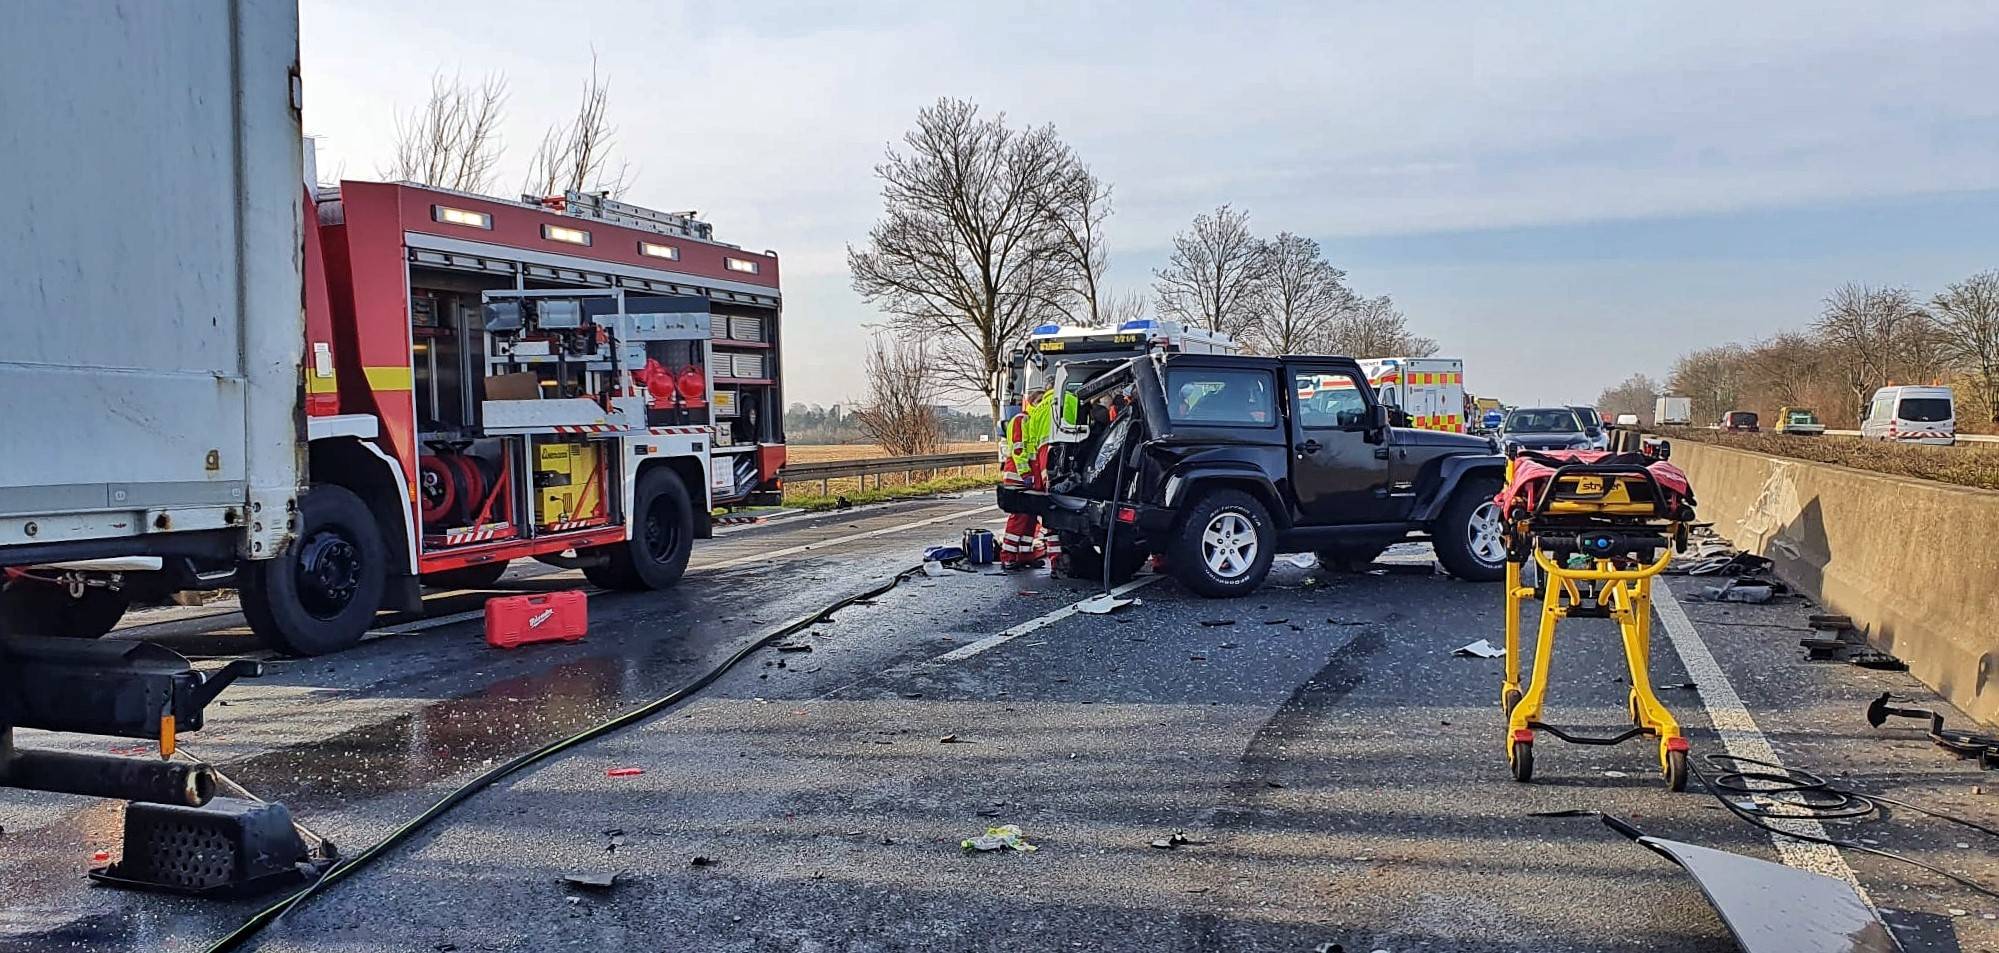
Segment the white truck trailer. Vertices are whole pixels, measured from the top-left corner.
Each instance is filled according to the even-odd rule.
[[[1653,419],[1653,424],[1659,426],[1689,425],[1692,421],[1691,406],[1691,399],[1683,396],[1663,396],[1656,398]]]
[[[59,626],[124,604],[104,583],[126,570],[158,570],[178,556],[257,561],[286,549],[303,471],[304,205],[296,8],[290,1],[4,3],[0,12],[0,160],[16,200],[0,246],[0,379],[0,569],[24,614]],[[0,786],[199,806],[215,792],[210,768],[186,761],[15,748],[14,727],[152,739],[170,756],[177,733],[200,729],[203,708],[233,677],[255,673],[246,661],[202,674],[175,653],[145,643],[51,638],[14,632],[0,637]],[[62,581],[11,585],[29,565]]]

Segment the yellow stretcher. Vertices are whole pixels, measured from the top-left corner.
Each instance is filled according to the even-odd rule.
[[[1524,783],[1532,778],[1534,735],[1541,730],[1570,743],[1612,745],[1644,736],[1657,738],[1660,768],[1671,791],[1685,790],[1689,744],[1679,725],[1656,696],[1649,674],[1652,580],[1669,564],[1673,550],[1684,546],[1692,512],[1690,504],[1665,490],[1647,467],[1633,463],[1582,463],[1550,458],[1539,462],[1555,467],[1529,503],[1516,496],[1503,514],[1508,552],[1505,579],[1505,678],[1501,701],[1507,717],[1507,755],[1514,778]],[[1567,618],[1609,618],[1619,624],[1630,680],[1627,708],[1633,727],[1613,737],[1592,737],[1569,733],[1542,722],[1557,623]],[[1523,602],[1537,591],[1521,581],[1529,559],[1539,570],[1542,584],[1540,621],[1531,677],[1523,686],[1520,677],[1520,614]],[[1508,485],[1513,485],[1518,459],[1508,462]]]

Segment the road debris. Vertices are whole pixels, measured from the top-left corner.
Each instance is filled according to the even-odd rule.
[[[606,776],[614,778],[630,777],[644,774],[645,770],[640,767],[614,767],[606,770]]]
[[[968,739],[964,739],[955,734],[949,734],[940,738],[939,742],[945,744],[968,744],[973,742]]]
[[[987,828],[984,834],[961,841],[961,848],[974,851],[988,852],[1006,849],[1021,852],[1033,852],[1040,848],[1026,841],[1023,831],[1017,825],[1010,824],[1001,826]]]
[[[1751,604],[1761,604],[1769,602],[1776,592],[1773,586],[1762,584],[1743,584],[1740,579],[1732,579],[1718,587],[1704,587],[1702,591],[1705,598],[1715,602],[1729,602]]]
[[[615,886],[618,875],[616,872],[573,872],[564,875],[562,879],[565,884],[581,888],[593,890],[606,890]]]
[[[810,652],[814,651],[814,646],[804,643],[787,642],[779,643],[776,647],[777,651],[784,653],[791,653]]]
[[[1149,842],[1149,846],[1156,849],[1171,850],[1184,846],[1202,846],[1211,843],[1209,840],[1189,838],[1183,831],[1176,831],[1168,837],[1155,839]]]
[[[1453,656],[1473,657],[1491,659],[1505,656],[1505,649],[1492,645],[1489,640],[1483,638],[1458,648],[1452,652]]]
[[[1232,619],[1213,619],[1211,620],[1202,620],[1199,624],[1205,627],[1217,627],[1232,626],[1236,624],[1236,620]]]
[[[1942,714],[1931,709],[1894,707],[1888,703],[1893,699],[1892,693],[1885,692],[1868,706],[1865,717],[1872,727],[1881,728],[1889,717],[1928,720],[1927,737],[1936,745],[1962,758],[1976,760],[1983,769],[1999,769],[1999,737],[1962,731],[1946,731]]]
[[[698,868],[712,866],[718,863],[713,859],[706,856],[697,855],[691,858],[689,862],[690,866]]]
[[[1555,818],[1584,817],[1591,817],[1598,816],[1600,812],[1588,809],[1567,808],[1569,809],[1559,809],[1528,812],[1527,816],[1532,817]]]
[[[1097,615],[1106,615],[1119,609],[1138,603],[1137,598],[1115,596],[1109,593],[1102,593],[1076,603],[1077,610],[1083,613]]]
[[[1316,568],[1319,564],[1319,560],[1316,554],[1307,552],[1289,555],[1283,559],[1292,566],[1303,569],[1309,569]]]

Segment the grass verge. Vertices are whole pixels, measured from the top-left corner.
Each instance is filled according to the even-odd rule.
[[[1673,429],[1666,434],[1670,440],[1698,442],[1893,475],[1987,489],[1999,489],[1999,446],[1984,444],[1962,444],[1945,447],[1899,444],[1832,436],[1801,437],[1770,433],[1730,433],[1698,429]]]
[[[784,498],[785,505],[800,507],[809,511],[821,511],[835,509],[843,498],[853,505],[873,503],[990,488],[996,484],[995,476],[984,474],[939,477],[914,483],[862,489],[857,488],[825,496],[814,493],[787,491]]]

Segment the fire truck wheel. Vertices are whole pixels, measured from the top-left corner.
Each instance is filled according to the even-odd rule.
[[[421,581],[424,586],[441,589],[490,589],[503,576],[509,564],[505,559],[492,562],[422,575]]]
[[[674,585],[682,575],[689,559],[694,529],[692,505],[686,489],[679,477],[669,469],[657,466],[640,477],[634,496],[631,540],[595,550],[608,558],[605,562],[585,567],[585,575],[592,583],[608,589],[629,590],[663,589]]]
[[[81,596],[72,597],[67,587],[23,578],[13,578],[0,587],[0,634],[95,639],[111,631],[126,611],[129,601],[124,593],[98,587],[85,588]]]
[[[374,517],[358,496],[341,486],[315,485],[300,498],[297,536],[284,555],[244,565],[241,592],[242,609],[254,632],[276,651],[294,655],[322,655],[356,645],[371,624],[384,596],[387,572],[387,551]]]

